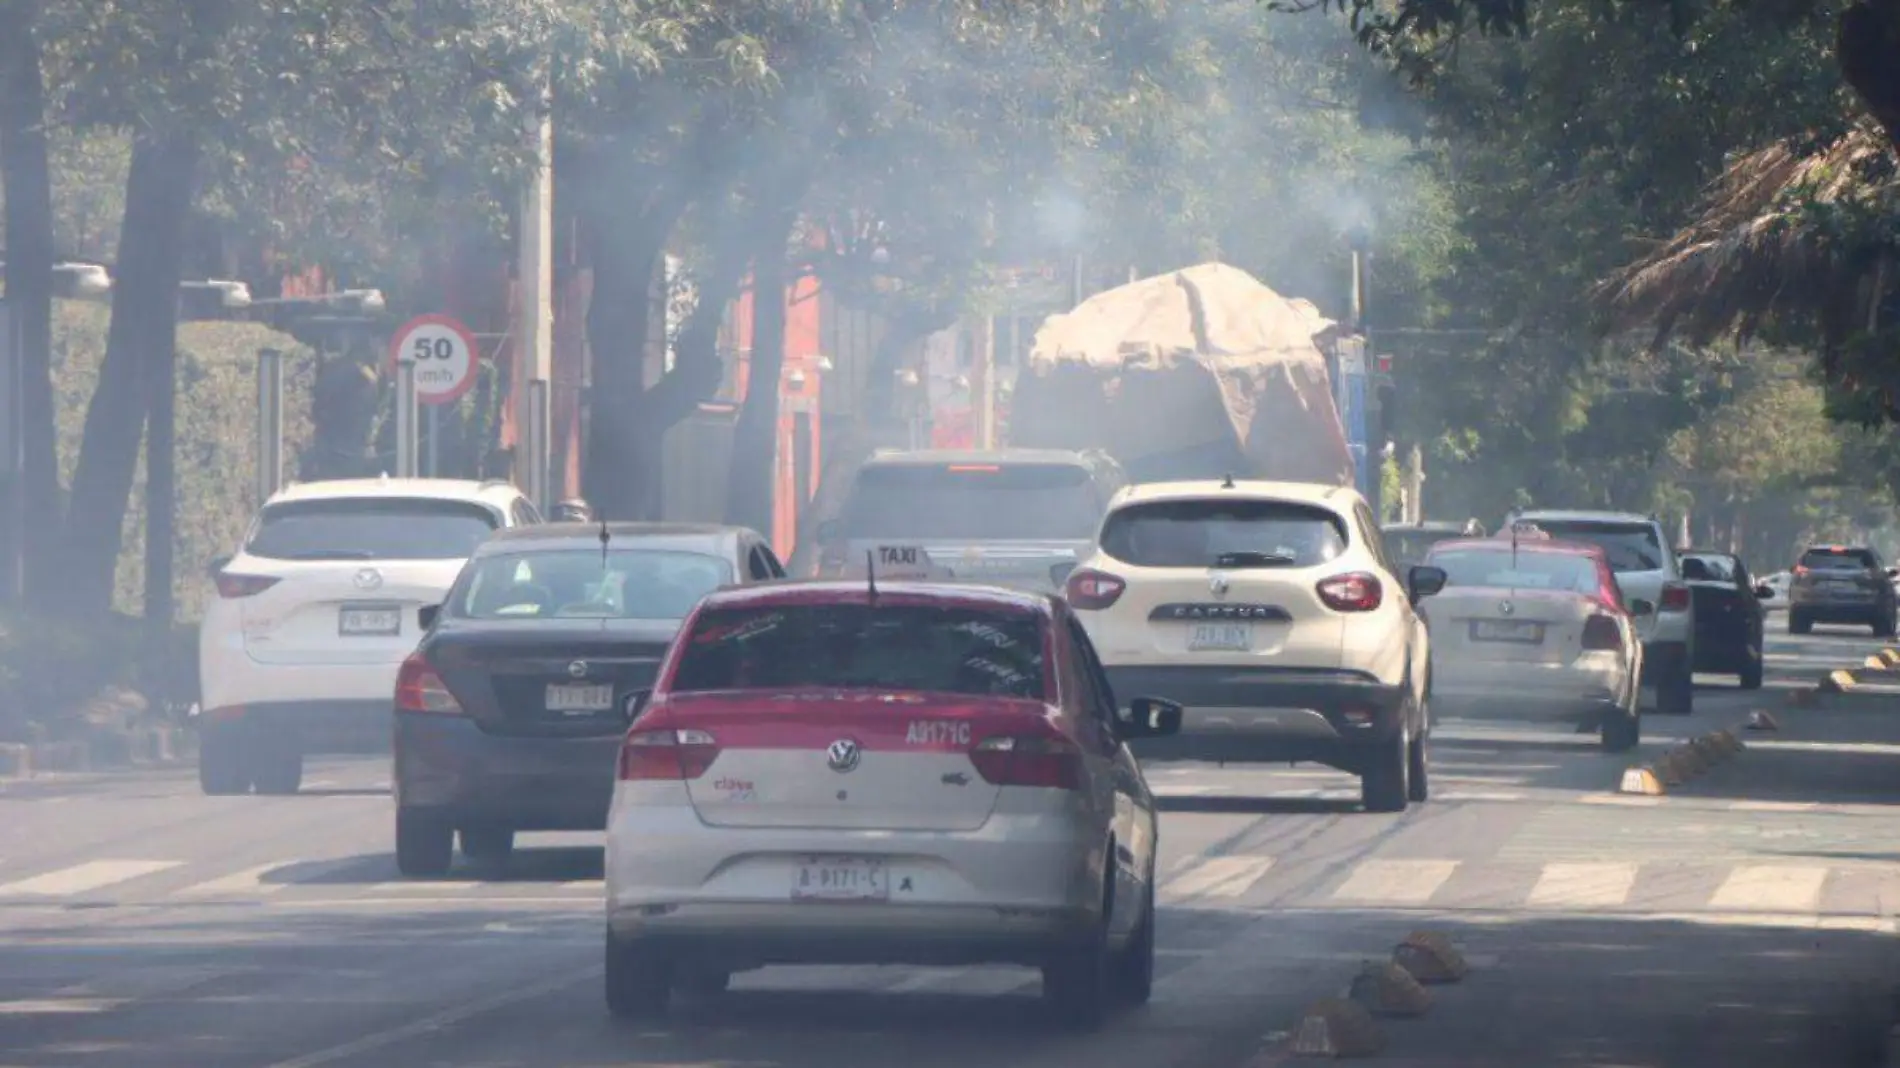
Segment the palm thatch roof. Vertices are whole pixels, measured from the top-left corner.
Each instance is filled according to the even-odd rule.
[[[1731,335],[1747,338],[1771,328],[1811,331],[1824,352],[1833,349],[1852,334],[1870,328],[1876,297],[1900,277],[1889,265],[1900,261],[1900,178],[1890,143],[1878,126],[1868,121],[1831,140],[1776,143],[1739,158],[1712,184],[1696,219],[1653,251],[1599,283],[1592,297],[1613,330],[1652,328],[1660,341],[1672,338],[1700,345]]]

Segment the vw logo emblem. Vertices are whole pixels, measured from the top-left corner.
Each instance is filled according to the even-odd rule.
[[[570,663],[567,667],[567,672],[570,677],[576,679],[584,678],[588,672],[588,665],[585,661],[577,660]]]
[[[1514,604],[1509,601],[1501,601],[1498,606],[1500,613],[1507,616],[1514,614]]]
[[[828,765],[835,772],[846,773],[855,769],[860,761],[861,751],[858,743],[851,739],[842,739],[832,742],[827,750]]]
[[[365,568],[357,571],[353,578],[354,585],[359,589],[366,590],[372,590],[378,588],[382,583],[383,579],[379,572],[372,568]]]
[[[1217,596],[1225,596],[1231,585],[1227,575],[1217,572],[1210,575],[1209,582],[1210,591]]]

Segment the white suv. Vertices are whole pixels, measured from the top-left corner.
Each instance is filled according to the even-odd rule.
[[[1397,576],[1365,500],[1350,487],[1228,480],[1135,485],[1112,499],[1093,554],[1067,578],[1066,593],[1099,653],[1116,694],[1161,696],[1187,707],[1180,735],[1137,747],[1146,756],[1229,761],[1314,761],[1360,775],[1366,809],[1395,812],[1428,796],[1430,639],[1413,603],[1443,587],[1443,571],[1415,568],[1410,586]]]
[[[1636,622],[1637,634],[1643,646],[1643,682],[1656,688],[1656,711],[1662,714],[1685,715],[1692,714],[1695,629],[1692,590],[1682,576],[1678,557],[1657,518],[1630,513],[1590,511],[1529,510],[1516,513],[1505,523],[1527,522],[1558,540],[1598,545],[1604,551],[1617,584]]]
[[[200,630],[199,774],[206,794],[295,793],[301,784],[303,757],[307,753],[388,747],[396,673],[425,630],[423,610],[438,607],[472,550],[496,529],[542,522],[538,512],[516,487],[504,481],[381,478],[324,481],[291,485],[270,498],[253,521],[240,551],[209,566],[218,596],[207,604]]]

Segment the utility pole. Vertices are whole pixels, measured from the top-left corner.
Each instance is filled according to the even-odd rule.
[[[519,215],[518,240],[516,354],[512,369],[511,394],[515,408],[517,483],[544,515],[551,505],[549,458],[549,385],[552,375],[552,147],[551,92],[544,81],[540,102],[529,122],[530,149],[533,157]]]
[[[23,385],[18,332],[14,329],[7,302],[0,298],[0,607],[23,603],[25,536],[27,522],[50,522],[52,517],[38,516],[29,519],[26,515],[24,436],[22,398]]]
[[[971,390],[974,412],[974,437],[977,448],[985,450],[995,449],[995,320],[992,315],[984,314],[978,318],[978,334],[975,341],[972,365]]]
[[[1422,494],[1422,486],[1426,478],[1423,466],[1422,448],[1415,444],[1409,450],[1404,481],[1406,495],[1407,509],[1406,514],[1402,517],[1405,522],[1417,524],[1423,521]]]

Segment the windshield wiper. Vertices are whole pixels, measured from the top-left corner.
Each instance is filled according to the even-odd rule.
[[[1297,563],[1296,558],[1288,554],[1254,551],[1238,551],[1218,554],[1215,559],[1214,566],[1229,569],[1285,566]]]
[[[283,559],[302,561],[344,560],[369,560],[377,558],[374,553],[357,550],[315,550],[309,552],[289,555]]]

